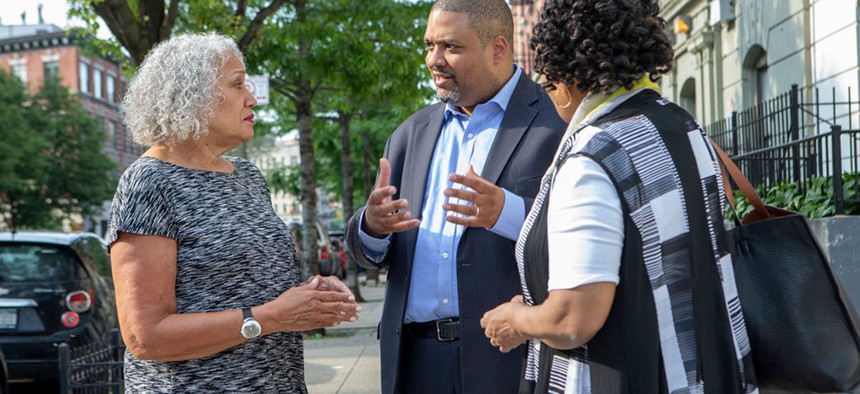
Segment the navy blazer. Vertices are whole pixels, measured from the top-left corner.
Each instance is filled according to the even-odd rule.
[[[491,346],[479,323],[485,312],[521,293],[521,288],[514,252],[515,242],[480,228],[468,228],[463,233],[457,249],[457,273],[460,314],[460,354],[462,385],[465,393],[517,393],[525,352],[522,346],[506,355]],[[523,75],[518,82],[484,166],[482,177],[525,199],[527,213],[537,193],[541,179],[553,156],[567,125],[558,115],[552,102],[540,86]],[[432,157],[444,121],[445,103],[436,103],[417,112],[400,125],[388,140],[384,155],[391,163],[390,183],[399,189],[394,198],[407,198],[412,217],[420,219],[425,195],[425,188]],[[382,264],[388,267],[387,288],[378,334],[381,350],[382,393],[396,393],[401,350],[401,335],[411,277],[414,249],[418,232],[417,228],[392,235],[387,255]],[[348,221],[345,232],[348,252],[360,265],[371,269],[380,267],[362,253],[358,233],[358,223],[363,211],[363,207]]]

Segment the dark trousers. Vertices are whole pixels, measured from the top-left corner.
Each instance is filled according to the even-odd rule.
[[[398,381],[398,392],[405,394],[463,394],[461,379],[459,354],[460,346],[459,339],[445,342],[441,342],[434,338],[414,338],[406,331],[402,341],[403,349],[400,359],[400,375]]]

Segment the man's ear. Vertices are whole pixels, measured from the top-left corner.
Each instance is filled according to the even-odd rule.
[[[492,46],[494,63],[498,64],[505,63],[509,63],[511,60],[511,45],[505,37],[498,35],[491,40],[490,45]]]

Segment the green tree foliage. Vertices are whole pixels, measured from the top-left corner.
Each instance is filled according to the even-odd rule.
[[[428,2],[408,3],[388,0],[292,0],[262,26],[258,45],[253,45],[247,54],[249,73],[269,75],[270,79],[272,109],[280,115],[280,129],[286,130],[298,129],[302,165],[299,176],[284,174],[270,175],[271,186],[287,185],[283,190],[289,190],[289,180],[299,178],[305,236],[302,249],[311,257],[309,272],[315,272],[316,234],[309,230],[317,219],[317,174],[322,165],[329,165],[342,149],[325,149],[325,154],[318,153],[315,145],[321,134],[319,119],[329,114],[348,115],[350,119],[358,119],[371,108],[385,108],[392,104],[400,107],[403,103],[390,100],[402,97],[408,108],[411,102],[425,100],[419,95],[421,41]],[[348,170],[346,176],[337,169],[329,176],[346,178],[353,173]],[[350,159],[341,161],[341,168],[352,163]],[[347,126],[347,142],[353,140]],[[345,157],[351,158],[352,149],[347,149]],[[391,133],[393,127],[377,132]],[[341,194],[351,196],[352,192]]]
[[[290,190],[297,179],[302,208],[305,233],[303,252],[311,258],[309,272],[316,272],[316,233],[309,230],[317,219],[317,173],[322,170],[326,180],[340,179],[347,216],[353,209],[352,197],[357,194],[362,205],[372,181],[385,139],[402,120],[426,101],[428,94],[421,82],[428,79],[423,64],[423,32],[431,1],[379,0],[72,0],[71,14],[89,20],[91,32],[97,28],[96,15],[101,16],[116,38],[113,47],[123,46],[136,66],[156,43],[180,31],[217,31],[234,36],[246,57],[248,73],[270,76],[271,104],[259,110],[273,112],[277,120],[271,129],[284,131],[298,129],[302,164],[297,174],[286,171],[269,175],[270,187],[276,190]],[[318,154],[315,147],[321,125],[314,119],[334,113],[341,131],[331,147]],[[361,195],[353,190],[354,178],[361,180]]]
[[[321,75],[309,77],[319,85],[313,96],[313,111],[314,161],[319,178],[319,187],[346,200],[346,195],[353,195],[357,203],[363,205],[368,189],[365,185],[368,173],[372,179],[387,136],[410,114],[427,103],[433,91],[421,83],[429,78],[423,62],[423,34],[431,2],[403,3],[391,0],[368,0],[364,1],[342,1],[331,9],[325,23],[330,26],[328,39],[322,44],[320,54],[310,53],[320,64]],[[291,54],[282,54],[284,61],[275,63],[268,54],[262,54],[264,61],[261,67],[277,67],[278,63],[286,64],[285,68],[308,68],[306,60]],[[301,177],[270,173],[270,179],[283,191],[291,192],[301,188],[283,181],[291,179],[300,181]],[[293,117],[282,119],[282,130],[291,130],[298,126]],[[357,191],[347,190],[342,181],[346,178],[355,178]],[[294,112],[294,106],[288,100],[277,110]],[[289,82],[294,76],[286,75],[278,80]],[[282,48],[275,46],[268,50],[282,52]],[[352,211],[345,202],[347,215]],[[354,169],[346,173],[341,171],[348,168]],[[316,37],[326,36],[315,32]]]
[[[325,191],[345,200],[346,189],[342,185],[343,176],[341,170],[346,167],[345,161],[351,161],[351,176],[354,181],[354,187],[350,190],[354,204],[353,211],[344,206],[344,220],[348,219],[354,211],[364,205],[375,180],[378,160],[382,156],[387,139],[394,130],[412,113],[425,104],[422,102],[413,104],[411,110],[403,110],[411,107],[403,103],[403,107],[386,107],[360,112],[358,116],[351,120],[349,136],[351,149],[349,157],[345,160],[341,151],[343,145],[341,131],[337,119],[320,121],[314,149],[319,153],[317,168],[320,175],[319,184]],[[293,189],[286,189],[288,193]]]
[[[324,175],[335,175],[341,184],[329,190],[343,198],[344,216],[348,217],[354,212],[356,203],[363,205],[375,175],[375,169],[387,136],[408,116],[426,103],[432,92],[423,82],[429,79],[423,60],[424,52],[423,35],[431,3],[426,1],[407,4],[389,1],[352,1],[349,6],[355,7],[340,23],[339,30],[354,32],[346,36],[348,52],[336,58],[335,75],[341,78],[343,88],[322,91],[318,101],[332,116],[328,117],[340,130],[327,141],[329,148],[320,150],[340,171],[324,171]]]
[[[0,121],[5,125],[0,131],[0,160],[0,222],[4,228],[55,228],[62,219],[75,214],[88,215],[100,208],[103,201],[111,197],[116,186],[110,173],[116,166],[101,150],[104,133],[99,122],[81,109],[76,97],[71,95],[56,79],[48,79],[39,94],[29,95],[21,82],[5,72],[0,72]]]
[[[98,43],[103,54],[120,58],[120,47],[125,49],[134,67],[140,65],[148,52],[160,42],[169,38],[176,31],[218,31],[235,37],[243,54],[251,44],[265,20],[285,4],[287,0],[70,0],[70,15],[82,18],[88,24],[88,30],[94,32],[98,30],[99,24],[97,17],[101,17],[113,35],[113,39]]]

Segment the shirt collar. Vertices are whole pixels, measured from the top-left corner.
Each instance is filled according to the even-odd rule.
[[[480,104],[475,108],[493,103],[495,103],[500,108],[502,112],[506,111],[520,78],[522,74],[522,69],[515,64],[513,64],[514,70],[514,74],[494,97],[485,103]],[[452,115],[458,115],[463,114],[458,107],[450,103],[446,103],[446,107],[445,114],[446,120]]]

